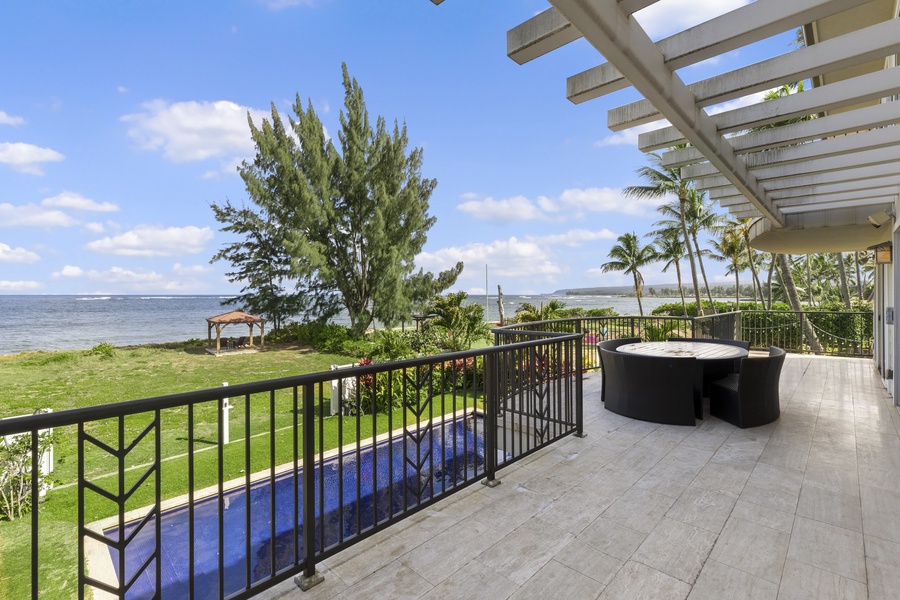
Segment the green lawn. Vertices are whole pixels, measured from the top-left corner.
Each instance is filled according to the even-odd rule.
[[[39,408],[60,410],[216,387],[227,381],[230,385],[329,370],[329,365],[353,362],[349,357],[316,353],[300,348],[283,346],[263,353],[214,356],[195,346],[173,345],[116,349],[110,358],[85,351],[35,352],[0,357],[0,391],[5,389],[0,406],[0,417],[28,414]],[[77,594],[77,485],[76,429],[72,427],[56,431],[54,480],[57,488],[50,492],[40,511],[41,567],[41,598],[70,598]],[[250,396],[250,473],[294,460],[293,423],[301,418],[295,414],[292,393],[286,391]],[[187,408],[165,410],[161,415],[162,475],[164,500],[188,492],[188,467]],[[0,522],[0,598],[27,597],[31,586],[22,569],[30,552],[30,517],[14,522]],[[217,402],[198,404],[194,410],[195,490],[214,485],[218,482]],[[400,409],[388,414],[361,418],[358,432],[356,418],[326,417],[321,446],[330,449],[398,427],[415,419]],[[246,470],[244,416],[246,398],[232,398],[231,441],[225,448],[222,466],[226,480],[244,476]],[[111,491],[117,490],[116,461],[102,451],[87,450],[84,461],[86,478]],[[155,439],[152,433],[127,455],[125,488],[137,481],[152,459]],[[85,505],[87,523],[116,514],[115,505],[95,494],[88,494]],[[86,431],[114,447],[118,446],[118,419],[109,419],[87,425]],[[126,445],[149,423],[150,415],[135,415],[124,419]],[[145,482],[126,505],[129,510],[153,503],[153,487]],[[463,397],[446,396],[444,406],[434,407],[434,415],[462,408]],[[270,427],[275,423],[274,460]]]

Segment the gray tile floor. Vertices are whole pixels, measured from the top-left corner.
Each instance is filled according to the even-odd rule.
[[[877,378],[872,361],[789,355],[781,377],[781,420],[764,427],[742,430],[710,417],[696,427],[658,425],[628,419],[604,410],[599,400],[600,375],[585,377],[586,438],[569,438],[499,473],[502,484],[494,488],[476,485],[330,559],[318,568],[326,580],[308,592],[300,592],[290,581],[272,590],[268,597],[315,600],[327,598],[630,599],[813,599],[900,598],[900,414]]]

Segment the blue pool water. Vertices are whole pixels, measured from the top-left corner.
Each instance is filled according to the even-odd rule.
[[[484,452],[480,420],[476,421],[477,436],[467,427],[463,418],[420,432],[421,442],[416,444],[408,437],[405,444],[402,436],[388,442],[379,443],[373,452],[372,447],[327,459],[320,468],[316,466],[316,547],[320,550],[353,537],[391,516],[412,508],[484,470]],[[288,566],[303,552],[303,515],[295,515],[293,487],[297,486],[298,498],[302,498],[302,473],[287,472],[275,478],[275,540],[271,538],[270,484],[268,480],[252,485],[249,494],[250,520],[250,583],[270,576],[273,552],[276,571]],[[188,598],[188,507],[183,506],[163,512],[161,520],[162,598]],[[218,499],[218,495],[194,502],[195,598],[218,598]],[[247,495],[242,487],[224,493],[223,510],[225,596],[244,589],[247,583],[246,528]],[[154,550],[155,524],[151,519],[127,546],[125,564],[126,580],[130,580]],[[126,597],[137,600],[153,598],[155,575],[152,563],[150,569],[139,577]],[[294,549],[292,525],[298,523],[298,544]],[[118,527],[104,531],[110,539],[118,539]],[[132,535],[138,523],[126,524],[125,535]],[[118,551],[109,551],[118,572]],[[325,495],[320,499],[319,483],[324,476]]]

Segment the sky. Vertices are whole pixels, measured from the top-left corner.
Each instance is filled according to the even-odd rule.
[[[0,194],[0,294],[232,294],[242,287],[227,280],[228,263],[209,261],[222,246],[239,240],[221,231],[209,205],[250,202],[236,167],[255,156],[247,119],[271,118],[272,105],[286,118],[296,98],[313,105],[329,135],[336,139],[343,100],[341,63],[361,85],[370,116],[407,124],[410,147],[424,148],[423,177],[438,179],[429,210],[437,220],[415,265],[436,273],[462,260],[466,267],[453,289],[478,295],[502,286],[504,294],[539,294],[566,288],[631,285],[631,276],[600,271],[618,235],[653,231],[658,202],[623,198],[622,188],[643,183],[634,172],[648,161],[636,146],[638,129],[616,134],[605,127],[608,109],[640,98],[632,88],[576,106],[565,98],[565,78],[604,61],[583,39],[520,67],[506,56],[506,31],[549,7],[545,0],[447,0],[437,7],[428,0],[224,0],[214,3],[191,0],[74,2],[33,0],[0,4]],[[636,16],[655,40],[743,4],[748,0],[663,0]],[[687,83],[789,51],[794,32],[787,33],[678,72]],[[675,274],[654,263],[642,271],[647,285],[675,282]],[[708,264],[711,283],[733,283],[722,264]],[[729,102],[733,106],[760,101],[758,95]]]

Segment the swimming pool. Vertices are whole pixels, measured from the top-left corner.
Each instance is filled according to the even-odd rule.
[[[396,436],[390,440],[348,451],[316,464],[316,545],[318,551],[359,535],[375,525],[416,506],[483,472],[484,460],[481,419],[474,428],[471,417],[455,419],[420,430],[412,436]],[[303,553],[303,518],[294,508],[294,485],[299,499],[303,492],[302,471],[283,473],[275,477],[275,536],[272,540],[271,480],[267,478],[250,486],[249,497],[244,486],[223,493],[224,585],[226,596],[246,588],[248,583],[247,534],[250,538],[249,577],[251,584],[271,576],[273,552],[276,571],[289,566]],[[197,599],[218,598],[219,573],[218,556],[219,498],[217,494],[194,502],[194,592]],[[188,506],[163,511],[161,519],[161,542],[162,598],[188,598],[189,581]],[[155,524],[151,519],[128,545],[125,558],[126,581],[130,580],[152,554],[155,544]],[[152,567],[138,577],[125,598],[139,600],[153,598],[155,586],[155,573]],[[111,539],[118,539],[118,526],[103,531]],[[110,549],[110,555],[118,572],[118,550]],[[136,522],[125,526],[125,537],[131,535],[137,526]],[[248,501],[250,509],[250,531],[246,530]],[[297,544],[295,549],[293,525],[297,522]],[[320,485],[323,481],[325,493],[322,499]]]

